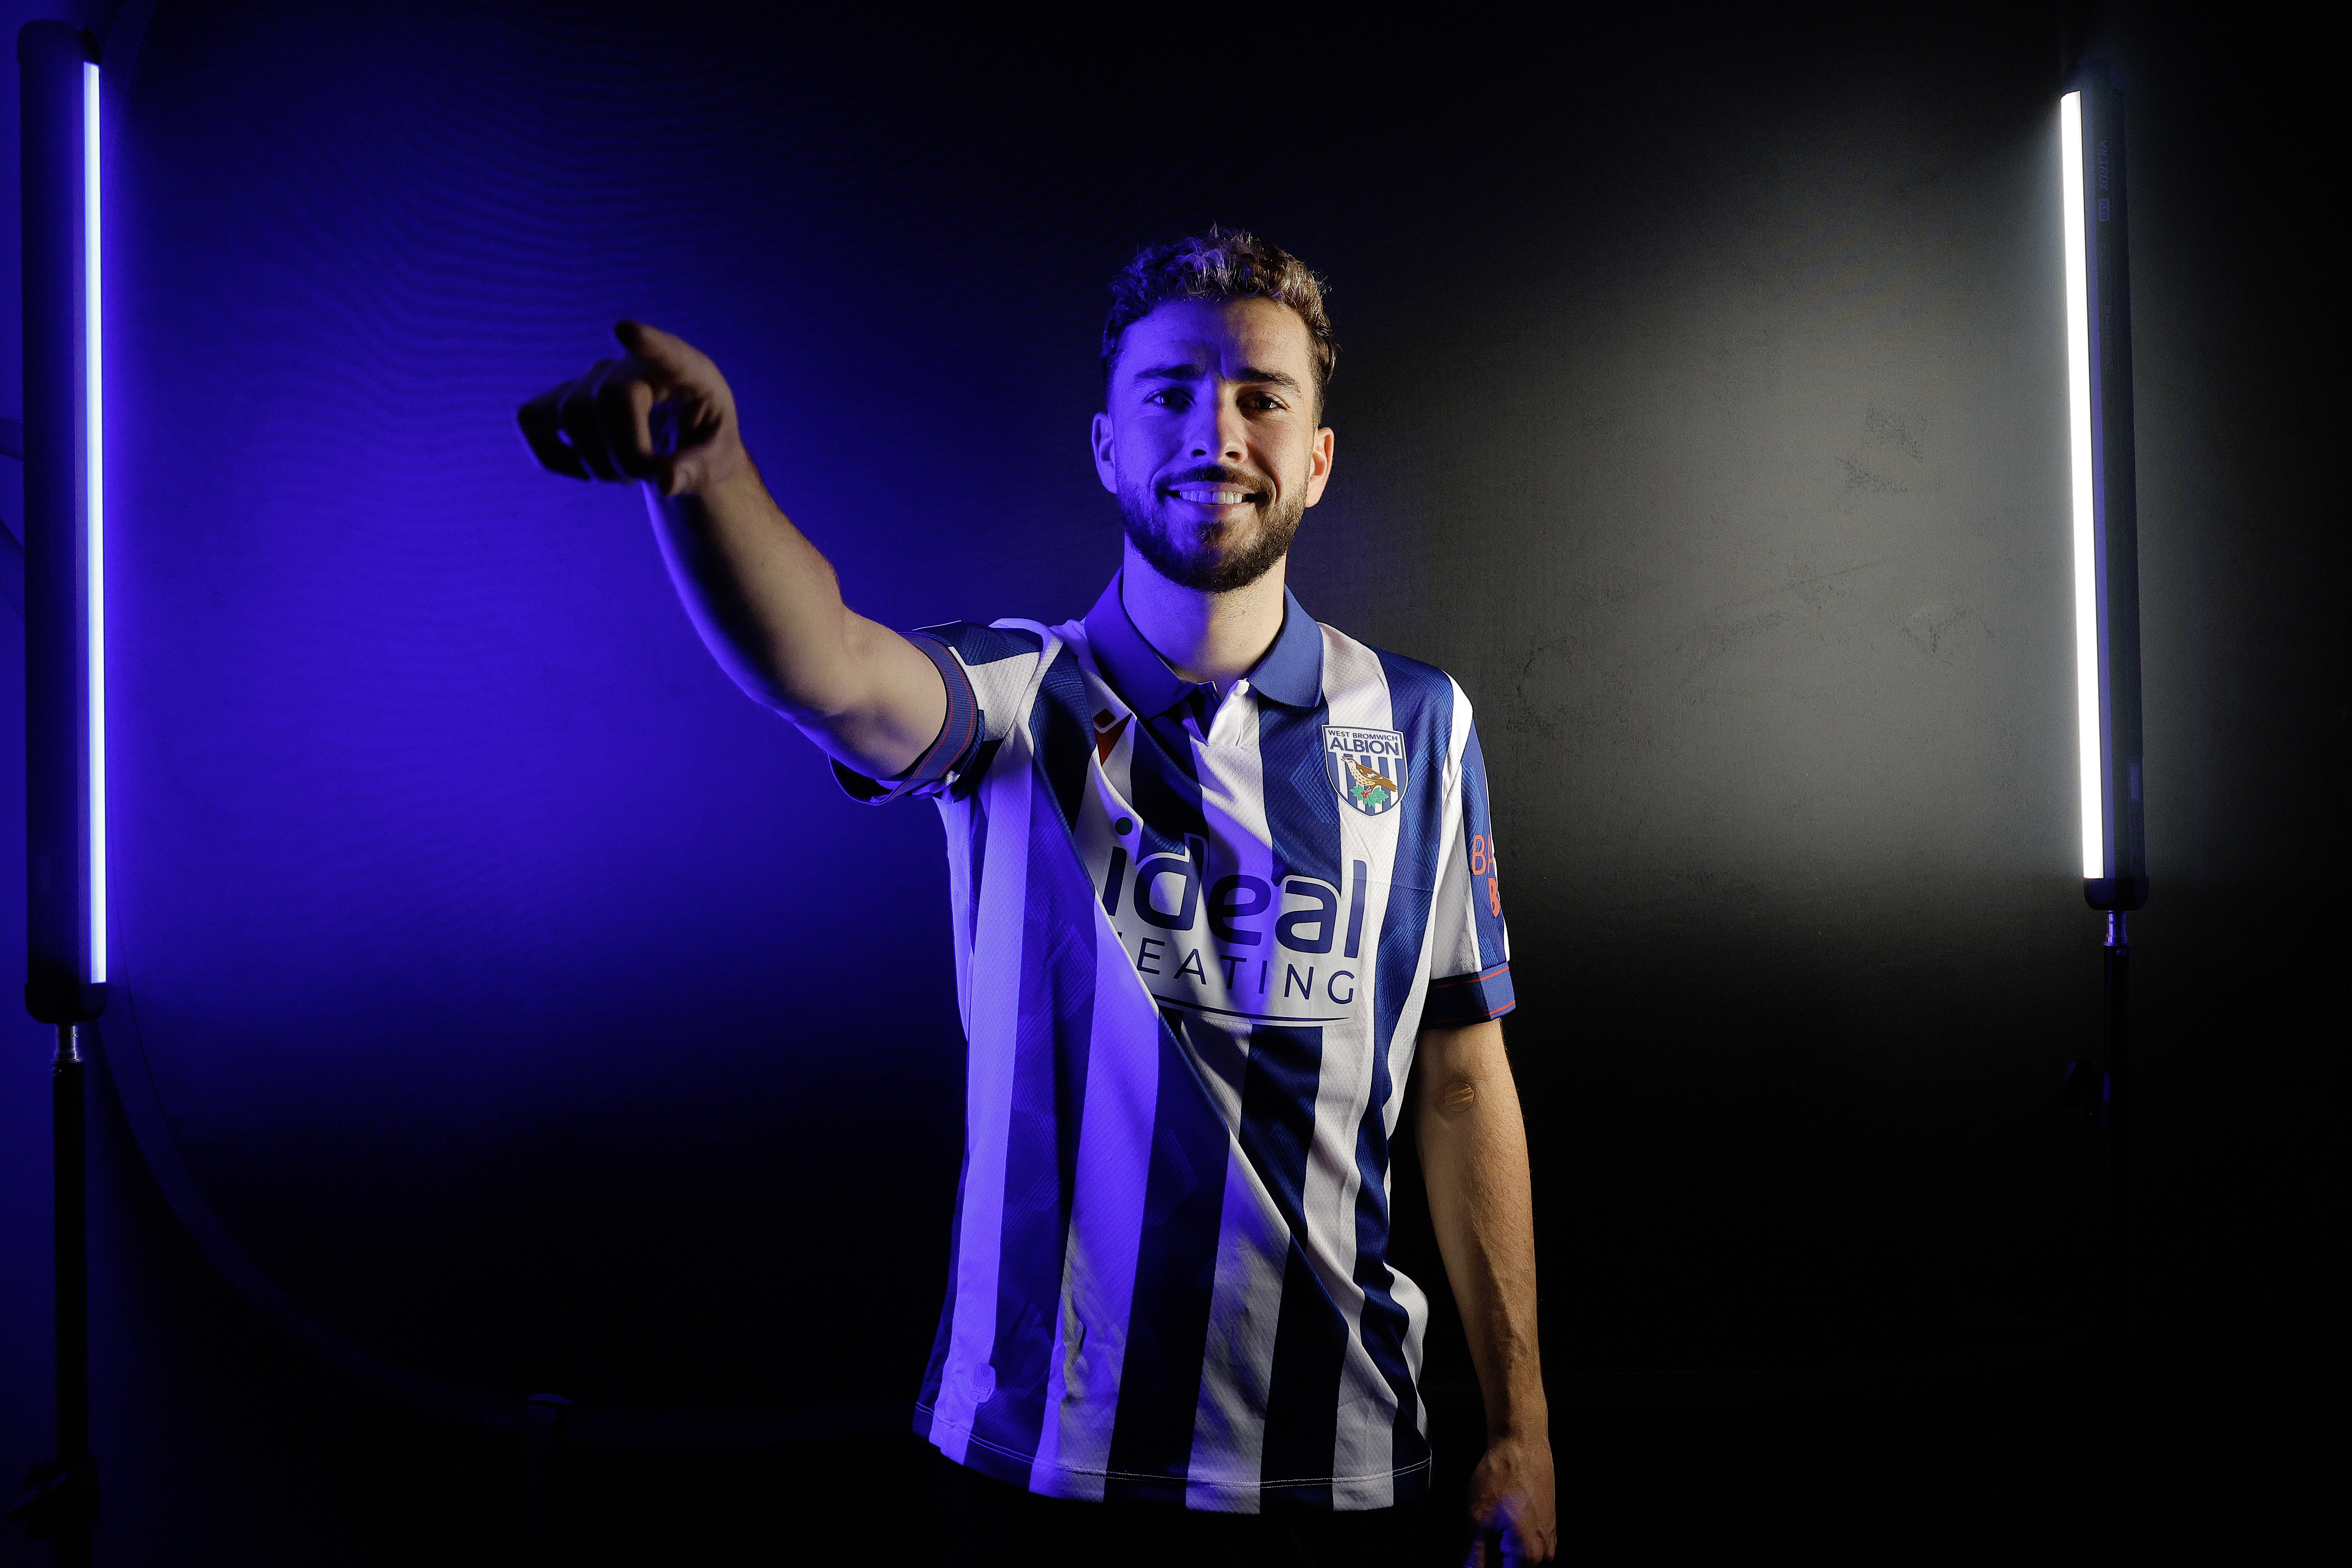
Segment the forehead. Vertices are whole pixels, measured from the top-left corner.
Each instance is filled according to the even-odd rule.
[[[1122,377],[1150,369],[1188,365],[1231,378],[1245,368],[1285,372],[1304,387],[1313,383],[1312,342],[1304,320],[1290,307],[1258,297],[1231,300],[1175,300],[1164,301],[1126,329],[1120,340],[1118,370]]]

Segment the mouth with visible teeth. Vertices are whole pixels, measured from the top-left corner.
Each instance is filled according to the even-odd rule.
[[[1265,491],[1253,489],[1226,476],[1211,474],[1163,484],[1160,492],[1168,498],[1191,504],[1213,508],[1260,503],[1267,498]]]

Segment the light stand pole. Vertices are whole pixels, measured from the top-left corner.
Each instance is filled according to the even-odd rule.
[[[2070,71],[2060,104],[2065,263],[2069,435],[2083,871],[2087,903],[2105,915],[2103,1046],[2096,1069],[2078,1061],[2069,1069],[2069,1092],[2102,1125],[2105,1145],[2109,1433],[2102,1500],[2112,1562],[2126,1561],[2129,1467],[2127,1205],[2130,1091],[2128,911],[2144,907],[2149,891],[2144,842],[2136,500],[2123,100],[2118,70],[2105,62],[2087,62]]]
[[[102,384],[100,243],[100,85],[95,40],[60,20],[28,22],[18,36],[22,110],[28,880],[28,1012],[58,1031],[52,1075],[55,1203],[57,1458],[32,1469],[26,1497],[10,1511],[33,1535],[55,1538],[60,1568],[88,1565],[100,1495],[90,1436],[84,1083],[95,1021],[105,1006],[107,970]]]

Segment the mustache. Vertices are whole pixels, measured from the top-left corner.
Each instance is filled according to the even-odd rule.
[[[1167,489],[1181,485],[1212,483],[1243,489],[1254,492],[1272,492],[1275,487],[1270,478],[1245,469],[1223,465],[1210,464],[1185,469],[1174,474],[1161,477],[1156,483],[1155,489]]]

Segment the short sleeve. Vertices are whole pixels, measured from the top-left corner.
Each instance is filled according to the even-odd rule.
[[[1495,844],[1483,754],[1474,723],[1468,730],[1447,828],[1454,838],[1431,911],[1432,975],[1422,1022],[1423,1027],[1461,1027],[1500,1016],[1516,1006],[1502,907],[1498,858]]]
[[[986,768],[1005,731],[1005,722],[1020,707],[1020,695],[1033,679],[1045,647],[1044,637],[1024,627],[951,623],[908,632],[907,639],[938,667],[947,691],[947,711],[938,736],[906,773],[887,780],[875,780],[835,760],[831,765],[836,781],[854,800],[877,805],[905,797],[928,798],[967,792]]]

